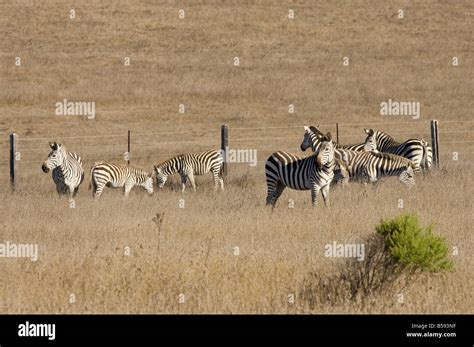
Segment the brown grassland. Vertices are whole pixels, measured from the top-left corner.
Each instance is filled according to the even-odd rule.
[[[0,313],[473,313],[473,74],[472,20],[474,15],[473,1],[75,1],[76,19],[69,19],[70,4],[63,1],[4,1],[0,4],[0,143],[2,148],[0,184],[0,242],[38,243],[39,260],[0,258]],[[331,207],[310,208],[310,193],[286,190],[273,212],[266,207],[264,163],[270,153],[280,149],[297,152],[303,136],[302,124],[322,124],[322,129],[334,132],[334,123],[340,122],[341,143],[363,142],[363,127],[377,126],[398,138],[420,137],[430,140],[428,119],[439,119],[441,134],[441,168],[425,177],[417,176],[416,186],[410,190],[400,185],[395,178],[384,180],[376,188],[353,183],[343,190],[336,186],[330,191]],[[417,211],[423,224],[435,223],[435,233],[444,236],[450,248],[450,255],[455,263],[454,271],[420,275],[409,282],[359,302],[347,301],[336,305],[312,301],[303,294],[313,273],[330,277],[344,265],[344,260],[324,257],[324,245],[336,241],[340,243],[364,242],[380,219],[398,215],[401,211]],[[225,192],[213,192],[210,176],[197,178],[197,192],[180,193],[178,176],[166,188],[150,197],[136,187],[127,201],[122,198],[122,191],[106,189],[100,201],[93,201],[87,189],[91,162],[104,159],[123,163],[127,130],[132,130],[132,164],[151,170],[153,165],[175,154],[219,147],[219,131],[222,123],[229,125],[231,147],[258,149],[258,163],[256,167],[230,163]],[[71,209],[66,197],[58,197],[51,177],[40,168],[49,151],[47,140],[57,140],[84,158],[86,178]],[[390,99],[421,102],[421,120],[411,120],[409,117],[380,116],[379,102]],[[55,103],[64,99],[96,102],[96,119],[89,120],[82,116],[55,116]],[[8,133],[13,130],[20,136],[17,188],[13,194],[8,185]],[[398,19],[397,10],[403,7],[406,18]],[[295,9],[295,19],[288,19],[288,9]],[[288,113],[288,104],[295,104],[295,114]],[[185,114],[178,113],[179,103],[186,106]],[[459,57],[459,66],[452,66],[452,57]],[[124,66],[124,57],[131,57],[131,66]],[[233,57],[240,57],[240,66],[233,66]],[[179,9],[185,9],[185,19],[178,18]],[[349,66],[343,66],[342,59],[349,56]],[[15,57],[21,57],[21,66],[15,66]],[[289,199],[294,199],[295,208],[288,208]],[[458,152],[459,161],[452,160],[453,152]],[[457,247],[459,254],[451,256],[451,249]],[[287,297],[295,294],[294,304]]]

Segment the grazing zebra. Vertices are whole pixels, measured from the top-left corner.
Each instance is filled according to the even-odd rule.
[[[302,144],[301,142],[300,149],[305,152],[307,148],[311,147],[314,153],[317,150],[318,141],[317,135],[321,136],[325,135],[316,127],[312,126],[304,126],[305,132],[304,138]],[[349,145],[342,145],[334,143],[335,149],[343,149],[355,151],[364,151],[365,143]]]
[[[428,170],[432,164],[432,149],[424,139],[410,139],[402,143],[398,143],[389,135],[383,132],[371,129],[363,129],[367,135],[364,147],[366,151],[372,151],[376,150],[401,156],[411,160],[415,166],[415,172]]]
[[[160,164],[155,166],[154,166],[158,188],[162,188],[167,180],[168,176],[177,173],[181,175],[182,192],[184,192],[188,178],[195,192],[196,190],[194,175],[203,175],[211,172],[213,176],[215,191],[220,184],[220,189],[224,190],[224,184],[222,176],[223,158],[220,150],[216,150],[206,151],[206,152],[191,154],[184,154],[171,158]]]
[[[71,199],[76,195],[78,189],[84,178],[84,171],[82,167],[82,160],[77,154],[68,152],[64,146],[55,142],[49,144],[52,150],[49,154],[47,160],[42,165],[43,172],[47,173],[52,169],[52,178],[56,186],[58,194],[68,194]]]
[[[334,145],[331,139],[331,133],[324,136],[319,135],[320,144],[315,154],[305,158],[281,151],[273,153],[267,160],[265,167],[267,186],[267,193],[266,204],[274,207],[278,199],[286,187],[297,190],[311,190],[312,205],[316,207],[318,191],[321,191],[325,205],[328,206],[329,202],[329,190],[330,184],[334,177],[334,168],[335,164],[334,151]]]
[[[124,165],[117,165],[104,162],[96,162],[91,169],[91,174],[89,186],[89,191],[93,186],[93,196],[97,199],[100,197],[105,186],[115,188],[124,187],[124,193],[125,197],[128,197],[130,190],[135,186],[141,186],[147,191],[150,196],[153,192],[153,185],[152,174],[149,173],[141,169]]]
[[[347,165],[348,174],[350,179],[355,180],[368,180],[372,183],[376,182],[378,178],[386,176],[398,176],[400,182],[409,185],[415,185],[414,176],[414,163],[408,159],[403,157],[387,153],[379,152],[360,152],[341,150],[340,154]]]

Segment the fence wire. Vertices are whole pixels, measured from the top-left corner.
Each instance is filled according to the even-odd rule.
[[[213,138],[210,137],[211,131],[207,130],[192,130],[153,132],[131,132],[131,150],[129,154],[131,164],[148,165],[156,164],[178,154],[220,148],[221,141],[219,129],[212,129]],[[303,126],[292,126],[246,127],[229,127],[229,145],[231,149],[253,149],[257,151],[259,162],[264,161],[268,155],[278,150],[282,150],[305,155],[298,147],[303,139]],[[128,150],[127,131],[121,134],[58,136],[57,141],[64,144],[68,150],[79,154],[86,164],[101,160],[126,163],[124,155]],[[439,121],[440,151],[441,165],[472,165],[474,161],[474,120],[464,120],[460,121]],[[418,121],[414,122],[360,123],[338,123],[339,143],[345,144],[362,143],[365,139],[364,126],[383,130],[397,139],[423,137],[431,143],[431,135],[428,121]],[[18,136],[16,149],[21,154],[16,166],[16,178],[42,174],[40,167],[50,151],[48,144],[52,137]],[[1,168],[0,181],[8,183],[10,152],[9,134],[5,132],[0,141],[0,162]],[[317,124],[323,133],[328,130],[333,131],[333,140],[336,140],[336,124]],[[405,131],[390,131],[384,128],[390,126],[407,125],[411,126]],[[451,160],[455,151],[459,157],[458,161]],[[360,127],[360,133],[354,133],[354,126]],[[456,129],[456,122],[463,129]]]

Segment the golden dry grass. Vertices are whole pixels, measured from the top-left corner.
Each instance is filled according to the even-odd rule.
[[[6,160],[7,130],[14,129],[19,135],[20,162],[17,192],[9,193],[6,166],[1,171],[0,242],[39,243],[39,262],[1,258],[0,312],[259,313],[473,313],[472,182],[472,122],[450,123],[471,120],[473,81],[466,77],[472,74],[472,3],[426,1],[381,3],[377,1],[335,2],[204,2],[200,4],[140,2],[78,2],[75,21],[68,20],[69,3],[26,1],[0,4],[0,27],[3,39],[0,43],[0,119],[2,159]],[[343,191],[337,187],[331,191],[332,207],[311,209],[309,192],[286,191],[273,213],[265,207],[265,180],[263,166],[268,153],[281,149],[297,150],[302,138],[302,129],[289,127],[322,123],[323,129],[334,130],[333,123],[341,122],[341,142],[363,141],[362,128],[380,122],[406,122],[410,119],[380,117],[379,103],[388,99],[421,101],[422,118],[412,124],[393,124],[380,127],[401,137],[422,136],[429,139],[428,119],[440,119],[442,170],[424,179],[417,177],[417,186],[409,191],[393,180],[382,182],[376,189],[353,184]],[[404,199],[404,210],[417,211],[423,223],[436,223],[436,232],[446,237],[450,247],[458,247],[454,272],[423,276],[409,286],[379,295],[362,304],[349,302],[342,306],[312,305],[299,295],[311,272],[331,276],[343,261],[324,257],[324,245],[335,241],[343,243],[362,241],[373,232],[378,220],[399,214],[398,199]],[[183,194],[168,188],[150,198],[138,189],[124,202],[120,191],[105,190],[102,201],[93,202],[87,188],[88,174],[76,200],[76,209],[69,209],[67,199],[57,197],[50,177],[39,170],[48,152],[47,139],[57,139],[84,158],[86,172],[93,161],[111,157],[118,163],[125,148],[126,130],[132,129],[132,163],[147,168],[175,153],[218,147],[219,125],[229,123],[232,147],[259,149],[257,168],[239,164],[231,165],[225,193],[213,193],[209,176],[197,179],[198,191]],[[53,104],[64,99],[96,102],[97,118],[92,121],[79,117],[55,117]],[[183,134],[134,135],[182,131],[198,142],[187,142]],[[244,130],[243,128],[289,126],[285,129]],[[404,7],[407,18],[398,21],[395,11]],[[157,213],[164,215],[161,230],[153,220]],[[296,19],[290,22],[286,16],[289,8],[295,9]],[[186,20],[178,20],[178,9],[186,9]],[[452,56],[460,57],[460,67],[451,66]],[[232,66],[233,56],[240,56],[241,67]],[[342,56],[350,57],[350,67],[342,67]],[[126,55],[132,57],[131,67],[122,66]],[[178,114],[178,104],[186,104],[186,114]],[[17,55],[22,58],[22,67],[13,66]],[[289,103],[295,104],[296,114],[288,114]],[[295,304],[288,303],[288,294],[296,294]],[[459,152],[459,162],[451,161],[453,151]],[[288,209],[288,199],[295,199],[295,209]],[[125,257],[123,248],[130,247],[131,254]],[[400,292],[404,294],[404,303],[397,302]],[[179,199],[185,199],[185,208],[179,208]],[[74,304],[69,303],[70,294],[77,296]],[[179,303],[179,295],[184,294],[185,303]]]

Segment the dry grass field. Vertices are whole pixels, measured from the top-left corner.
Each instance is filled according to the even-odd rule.
[[[0,132],[1,159],[0,190],[0,242],[38,243],[39,261],[0,257],[0,313],[473,313],[473,173],[474,153],[472,24],[474,9],[472,1],[211,1],[75,1],[75,19],[69,19],[70,4],[64,1],[1,1],[0,6]],[[310,208],[310,192],[285,191],[274,211],[266,208],[264,163],[269,154],[280,149],[298,153],[305,124],[321,124],[321,129],[334,132],[334,123],[339,122],[341,143],[363,142],[365,126],[393,133],[396,138],[422,137],[430,141],[429,119],[440,120],[441,169],[417,178],[416,186],[409,190],[390,178],[373,187],[356,184],[330,190],[331,207]],[[435,223],[435,232],[445,237],[450,249],[457,247],[454,271],[420,275],[409,283],[358,302],[336,305],[314,302],[303,295],[313,272],[326,277],[338,272],[346,260],[324,257],[325,244],[364,242],[380,219],[392,217],[404,211],[417,211],[423,224]],[[151,198],[136,187],[125,201],[120,190],[106,189],[100,201],[93,201],[87,188],[91,163],[104,159],[123,164],[128,129],[132,132],[131,164],[148,169],[171,155],[220,147],[220,125],[229,124],[230,147],[259,150],[257,167],[230,163],[225,192],[213,192],[210,176],[197,178],[197,192],[179,193],[179,176]],[[51,177],[40,170],[49,152],[48,140],[56,140],[83,157],[86,177],[72,209],[67,198],[57,196]],[[417,121],[405,116],[380,116],[380,103],[389,99],[421,102],[421,118]],[[64,100],[96,102],[96,118],[55,115],[55,103]],[[13,129],[18,135],[18,171],[16,192],[11,193],[8,178],[8,133]],[[399,8],[404,9],[404,19],[397,18]],[[179,9],[185,9],[185,19],[179,19]],[[289,8],[294,10],[295,19],[288,19]],[[452,66],[453,57],[459,57],[459,66]],[[288,200],[294,199],[295,208],[288,208]],[[343,66],[343,57],[349,57],[349,66]],[[287,112],[290,103],[296,108],[294,113]],[[125,57],[130,57],[130,66],[123,65]],[[179,113],[179,104],[185,105],[185,113]],[[239,57],[240,65],[234,66],[234,57]],[[14,66],[18,56],[22,66]]]

